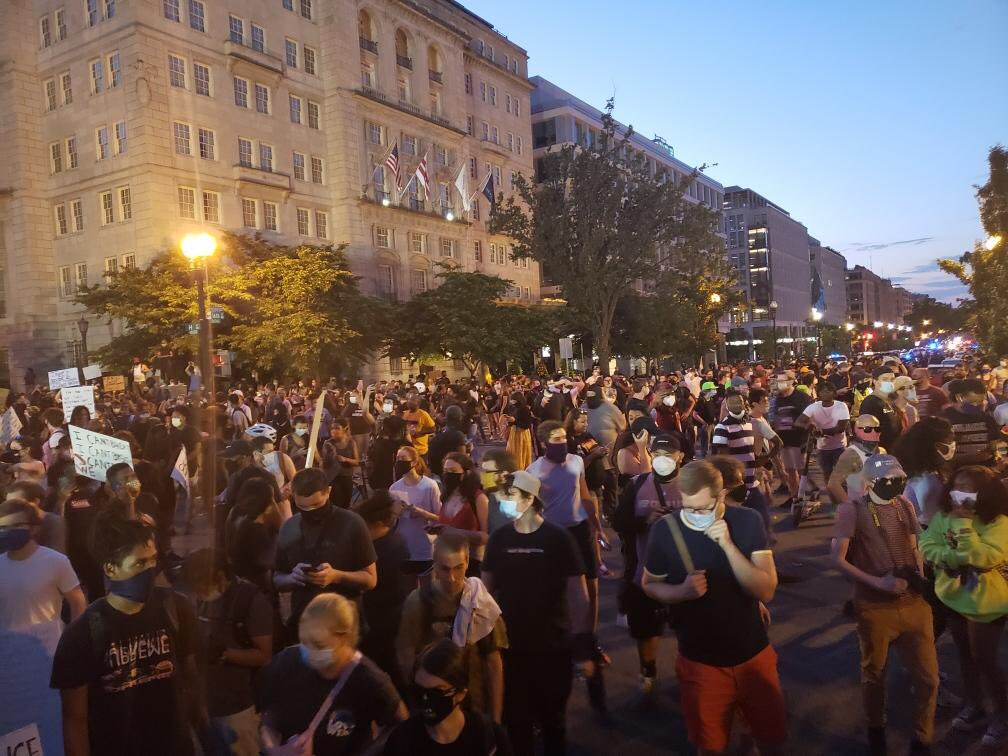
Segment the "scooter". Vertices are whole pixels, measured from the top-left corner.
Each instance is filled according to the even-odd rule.
[[[797,529],[803,520],[807,519],[820,510],[824,503],[821,498],[822,490],[816,490],[810,493],[809,468],[813,451],[816,445],[816,435],[810,431],[806,445],[804,467],[800,477],[798,495],[792,503],[791,512],[793,526]]]

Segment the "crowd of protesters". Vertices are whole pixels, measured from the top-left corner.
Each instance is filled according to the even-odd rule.
[[[810,455],[820,498],[836,504],[832,559],[854,588],[846,609],[857,621],[867,741],[872,754],[886,753],[886,672],[889,649],[895,646],[913,681],[912,753],[930,753],[936,704],[960,705],[953,728],[982,731],[985,746],[1008,746],[1008,693],[997,655],[1008,611],[1008,491],[1003,480],[1008,423],[1008,358],[992,366],[972,357],[949,371],[892,357],[836,362],[754,363],[638,375],[556,374],[450,379],[445,372],[365,385],[361,380],[222,381],[228,388],[208,398],[193,364],[173,375],[174,357],[164,344],[152,361],[135,360],[124,392],[95,392],[95,410],[62,406],[60,392],[32,384],[6,399],[21,426],[0,457],[0,631],[19,658],[3,682],[38,718],[56,721],[43,734],[46,753],[175,755],[498,754],[565,754],[567,700],[578,681],[599,717],[609,717],[604,675],[610,659],[598,642],[600,578],[620,579],[619,619],[637,645],[642,698],[655,695],[661,638],[670,628],[678,640],[675,672],[689,739],[702,754],[727,750],[736,713],[761,754],[784,752],[788,733],[786,705],[767,628],[777,583],[772,506],[799,506]],[[132,459],[109,466],[101,481],[78,474],[69,425],[127,441]],[[948,630],[958,650],[961,702],[941,682],[934,640]],[[0,706],[0,733],[25,724],[16,707]],[[182,549],[181,535],[210,533],[206,548]],[[183,449],[189,477],[180,481],[176,466]],[[606,561],[617,543],[623,559]]]

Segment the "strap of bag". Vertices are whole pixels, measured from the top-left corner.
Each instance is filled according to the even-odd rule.
[[[687,573],[691,573],[695,571],[695,566],[686,544],[677,520],[678,514],[673,513],[663,518],[672,535],[678,554],[686,569]]]
[[[362,658],[361,652],[357,651],[342,672],[313,718],[308,727],[300,736],[305,743],[311,743],[315,732],[333,703],[336,697],[344,687],[348,679],[359,664]]]

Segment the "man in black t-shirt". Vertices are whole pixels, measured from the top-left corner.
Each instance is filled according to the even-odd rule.
[[[956,446],[952,464],[957,467],[965,465],[993,465],[995,460],[995,441],[1003,437],[1000,427],[987,410],[987,394],[985,386],[978,378],[951,381],[948,385],[949,393],[953,403],[940,411],[939,416],[949,421],[955,436]]]
[[[895,375],[891,365],[882,365],[875,368],[872,372],[874,382],[872,394],[868,396],[860,403],[860,415],[868,414],[874,416],[879,420],[881,432],[880,445],[888,450],[893,448],[902,431],[900,420],[894,408],[891,403],[890,398],[895,392]]]
[[[185,598],[168,589],[154,589],[157,559],[153,531],[142,523],[109,511],[96,518],[92,548],[108,582],[108,596],[93,603],[65,629],[54,658],[50,687],[61,690],[66,752],[110,756],[185,756],[192,753],[192,731],[202,738],[207,720],[195,663],[199,646],[195,615]]]
[[[462,407],[455,405],[450,405],[445,411],[445,427],[440,431],[432,436],[428,445],[428,454],[431,472],[440,477],[443,458],[449,453],[454,452],[465,453],[467,448],[467,438],[462,429],[464,414]]]
[[[803,468],[805,450],[808,434],[806,429],[795,426],[797,420],[811,403],[811,399],[805,392],[795,390],[795,374],[789,370],[776,375],[776,394],[772,402],[771,417],[773,429],[783,441],[780,457],[785,473],[785,481],[791,499],[783,505],[787,507],[798,494],[799,482],[799,470]]]
[[[786,738],[786,712],[776,664],[777,656],[768,641],[760,604],[771,599],[777,587],[777,575],[761,516],[751,509],[725,506],[725,491],[720,473],[708,462],[694,461],[684,467],[677,478],[683,507],[652,525],[641,585],[648,597],[670,605],[679,645],[676,673],[680,688],[681,702],[691,742],[703,752],[721,752],[728,746],[733,710],[740,709],[762,753],[775,753]]]

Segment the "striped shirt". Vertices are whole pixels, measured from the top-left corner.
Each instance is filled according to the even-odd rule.
[[[744,478],[746,486],[752,489],[756,484],[755,437],[753,426],[747,414],[740,419],[733,418],[729,415],[715,426],[712,441],[713,447],[725,447],[729,454],[742,463],[744,467]]]

